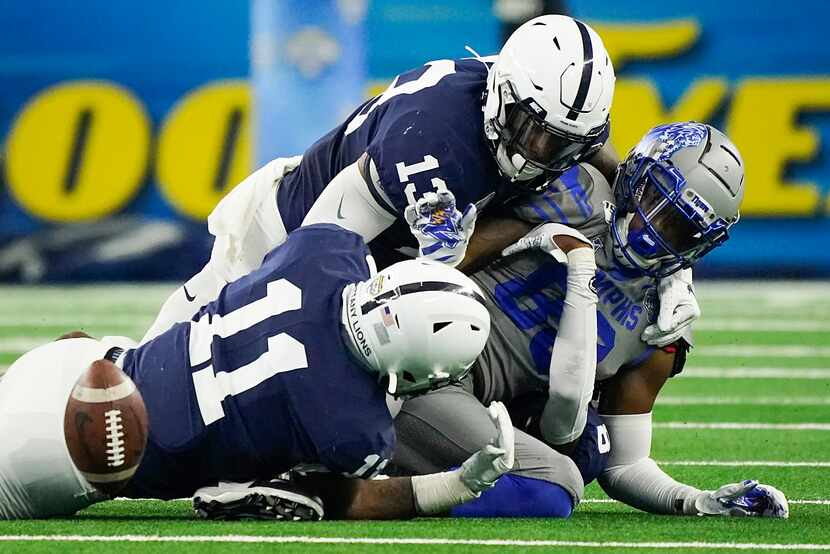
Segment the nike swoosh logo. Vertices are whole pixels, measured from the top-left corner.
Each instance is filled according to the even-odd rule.
[[[338,220],[342,220],[346,218],[342,215],[342,206],[345,194],[341,198],[338,206],[337,217]]]
[[[186,288],[187,287],[183,285],[183,289],[186,297],[189,302],[192,302],[196,300],[196,296],[191,296]]]

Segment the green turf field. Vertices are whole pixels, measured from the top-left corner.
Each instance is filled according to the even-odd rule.
[[[684,373],[668,385],[655,412],[653,457],[677,479],[705,489],[746,478],[756,478],[781,488],[792,502],[789,521],[654,516],[637,512],[607,499],[595,484],[587,488],[587,499],[569,521],[424,519],[411,522],[235,523],[204,522],[194,519],[186,503],[114,501],[92,507],[75,518],[48,521],[0,522],[0,552],[24,552],[61,549],[74,552],[131,551],[258,551],[277,548],[282,552],[388,552],[503,551],[554,549],[561,552],[718,551],[741,548],[755,550],[830,550],[830,283],[699,283],[698,287],[704,313],[696,335],[697,346]],[[0,287],[0,373],[24,351],[69,330],[82,329],[91,334],[140,336],[171,287],[122,285],[105,287],[57,288]]]

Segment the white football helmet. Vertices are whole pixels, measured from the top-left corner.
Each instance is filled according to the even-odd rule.
[[[443,264],[420,259],[401,262],[382,270],[373,278],[344,288],[342,319],[352,350],[373,370],[389,378],[389,393],[396,396],[417,394],[459,382],[483,349],[489,335],[490,317],[481,291],[473,281],[460,272]]]
[[[602,146],[607,128],[614,90],[615,74],[608,54],[598,34],[579,20],[559,15],[544,15],[526,22],[511,35],[500,52],[488,75],[484,110],[485,134],[492,142],[497,162],[503,174],[514,180],[525,181],[549,172],[559,172],[592,154]]]

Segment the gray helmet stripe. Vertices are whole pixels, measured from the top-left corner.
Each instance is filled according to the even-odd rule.
[[[437,281],[425,281],[405,284],[395,289],[380,295],[365,303],[361,307],[361,313],[364,315],[381,306],[389,299],[419,292],[444,291],[470,297],[486,307],[486,303],[483,297],[475,290],[457,284]]]
[[[580,111],[583,107],[590,87],[593,70],[593,48],[590,34],[586,26],[580,20],[573,19],[578,28],[581,36],[583,51],[583,64],[580,84],[573,104],[566,116],[567,119],[576,120]]]

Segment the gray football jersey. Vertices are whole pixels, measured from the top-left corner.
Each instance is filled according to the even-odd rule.
[[[550,359],[564,302],[568,268],[541,251],[526,251],[496,261],[472,276],[489,298],[492,321],[490,339],[475,368],[476,393],[485,404],[493,400],[508,400],[533,391],[547,391]],[[611,189],[606,179],[590,165],[580,165],[562,175],[548,190],[523,199],[514,209],[515,216],[532,223],[558,222],[577,229],[594,243],[598,269],[595,281],[598,298],[597,380],[612,377],[622,366],[639,363],[650,355],[654,349],[640,340],[641,333],[656,317],[657,300],[656,283],[651,277],[624,275],[612,261],[609,228],[605,217],[606,203],[612,201]]]

